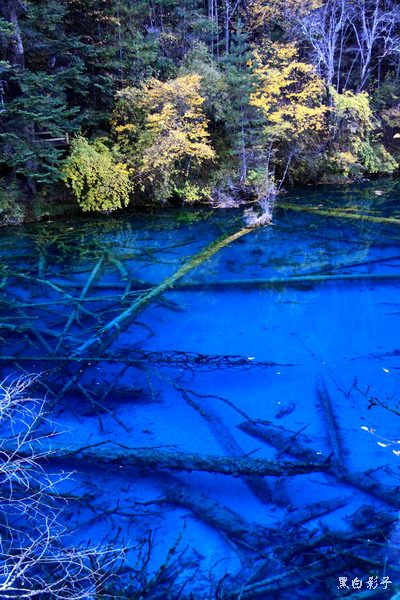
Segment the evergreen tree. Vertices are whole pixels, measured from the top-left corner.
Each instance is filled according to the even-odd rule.
[[[49,75],[43,72],[32,73],[26,70],[18,75],[17,82],[21,93],[13,99],[6,103],[0,119],[2,130],[0,134],[0,167],[11,169],[15,175],[21,177],[27,182],[30,192],[36,193],[37,184],[55,183],[60,177],[60,170],[62,150],[45,138],[61,138],[74,129],[73,117],[77,111],[67,108],[65,95],[56,75]]]
[[[235,157],[240,181],[245,182],[248,177],[249,169],[255,166],[259,158],[259,152],[261,116],[256,108],[250,104],[250,97],[254,89],[256,80],[251,66],[252,54],[247,34],[240,19],[235,32],[231,38],[230,52],[224,59],[224,63],[228,88],[228,93],[230,101],[228,113],[226,117],[226,129],[231,142],[231,154]]]

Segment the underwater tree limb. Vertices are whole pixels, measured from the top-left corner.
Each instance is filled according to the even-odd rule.
[[[391,406],[386,402],[381,400],[377,397],[369,394],[369,388],[365,391],[359,388],[357,384],[355,383],[353,388],[368,400],[369,404],[368,408],[371,408],[375,406],[379,406],[392,413],[400,417],[400,410],[398,402],[395,407]],[[372,428],[368,430],[372,433]],[[398,351],[395,352],[398,353]]]
[[[224,403],[228,406],[247,420],[251,421],[251,417],[235,404],[231,401],[224,397],[212,394],[203,394],[191,389],[183,388],[179,386],[175,385],[175,387],[178,391],[183,390],[190,393],[191,395],[201,399],[215,399]],[[256,366],[259,363],[255,362]]]
[[[400,260],[400,255],[396,254],[396,255],[381,257],[376,259],[372,259],[361,261],[356,262],[347,260],[348,261],[339,262],[336,264],[327,264],[316,272],[310,273],[308,274],[312,275],[320,275],[327,272],[331,272],[337,270],[354,268],[359,267],[369,267],[376,264],[380,265],[391,261],[396,261]]]
[[[321,584],[330,585],[327,575],[341,576],[341,569],[349,571],[360,569],[360,563],[371,572],[371,565],[374,569],[382,565],[382,553],[378,543],[375,555],[371,555],[371,540],[378,539],[385,544],[393,523],[397,521],[397,515],[380,511],[365,506],[363,512],[360,508],[348,518],[354,523],[350,531],[337,531],[324,528],[322,533],[308,531],[305,535],[298,531],[289,538],[291,543],[287,543],[287,529],[285,520],[286,536],[281,539],[275,555],[282,561],[277,575],[266,577],[270,570],[256,568],[251,576],[245,578],[239,574],[221,597],[230,599],[243,598],[269,598],[282,591],[293,589],[293,597],[298,597],[296,591],[306,582],[310,586],[315,582],[321,594]],[[325,587],[325,597],[331,597],[329,588]],[[397,571],[395,564],[385,565],[391,569]],[[315,597],[311,589],[308,597]]]
[[[130,428],[120,419],[119,419],[117,415],[102,402],[95,399],[91,393],[79,382],[78,388],[89,401],[91,405],[98,408],[102,411],[110,415],[113,420],[128,433],[131,432]]]
[[[239,424],[238,428],[249,435],[262,441],[275,448],[281,452],[289,454],[299,460],[306,462],[315,462],[328,459],[320,453],[309,448],[296,440],[297,434],[275,426],[268,422],[256,421],[245,421]]]
[[[400,508],[400,486],[392,487],[387,486],[372,478],[368,474],[361,472],[353,472],[345,470],[337,470],[332,467],[328,472],[340,481],[362,491],[367,494],[384,502],[398,509]]]
[[[261,598],[261,599],[277,597],[276,594],[282,593],[286,590],[293,590],[295,594],[299,589],[303,589],[306,576],[309,587],[313,581],[326,581],[327,576],[332,575],[336,575],[346,563],[343,559],[339,562],[330,560],[321,556],[321,559],[317,560],[310,564],[307,564],[307,573],[304,572],[304,568],[295,567],[283,571],[278,574],[248,585],[244,584],[224,591],[221,597],[225,600],[237,600],[238,598],[251,600],[255,598]]]
[[[371,552],[371,543],[375,544],[379,548],[378,552],[380,556],[380,544],[387,542],[394,523],[398,522],[398,516],[396,512],[388,512],[364,505],[346,518],[353,526],[346,531],[323,528],[321,532],[316,533],[311,537],[299,537],[293,545],[287,545],[280,550],[280,556],[287,564],[300,555],[306,554],[310,555],[314,553],[318,555],[327,547],[335,547],[339,553],[344,551],[355,554],[361,549],[366,550],[366,556],[362,556],[363,561],[372,559]]]
[[[93,268],[84,286],[78,299],[78,302],[82,300],[87,294],[89,290],[92,285],[100,270],[105,256],[101,256]],[[61,334],[57,345],[53,353],[56,354],[62,345],[65,338],[69,330],[77,316],[79,312],[80,308],[79,302],[77,303],[71,313],[67,321]]]
[[[123,355],[107,354],[100,356],[51,355],[51,348],[44,347],[45,354],[28,356],[25,352],[22,356],[0,355],[0,363],[14,363],[17,359],[21,364],[30,365],[35,369],[38,363],[42,370],[47,366],[54,364],[54,369],[59,371],[61,365],[71,365],[75,363],[86,368],[95,363],[118,364],[140,368],[144,366],[183,368],[194,371],[201,370],[238,370],[256,368],[265,368],[289,366],[294,366],[286,363],[278,363],[271,361],[258,361],[248,357],[239,355],[213,355],[175,350],[161,351],[149,351],[134,349]],[[81,372],[71,375],[62,389],[58,394],[52,394],[58,399],[62,398],[65,392],[77,383],[80,378]],[[40,334],[40,343],[46,343]]]
[[[176,505],[184,507],[190,510],[202,521],[213,527],[224,534],[233,541],[251,550],[260,552],[272,542],[272,533],[267,528],[255,523],[249,522],[233,510],[201,493],[195,491],[173,478],[167,478],[167,484],[163,488],[167,501]]]
[[[62,457],[78,456],[86,462],[99,462],[109,464],[117,463],[125,466],[144,467],[182,471],[200,471],[230,475],[237,477],[244,475],[261,477],[266,476],[277,476],[294,475],[327,470],[327,464],[314,464],[276,463],[265,459],[242,457],[231,457],[208,455],[200,455],[192,453],[174,452],[141,449],[137,450],[124,447],[120,449],[103,447],[99,453],[88,450],[71,452],[70,450],[62,452]]]
[[[130,293],[133,280],[128,271],[125,265],[122,261],[111,254],[109,254],[108,259],[115,267],[119,273],[123,281],[126,281],[125,288],[124,292],[121,298],[122,302],[126,297]]]
[[[189,291],[201,288],[213,290],[247,289],[272,288],[272,289],[290,285],[313,284],[335,281],[366,281],[370,280],[380,282],[389,281],[395,281],[400,279],[400,275],[396,273],[318,273],[306,273],[302,275],[296,275],[285,277],[254,278],[248,279],[222,279],[214,281],[192,281],[177,283],[173,285],[174,291]],[[94,286],[94,290],[121,290],[123,299],[127,300],[130,296],[145,295],[157,286],[147,281],[140,281],[140,288],[134,290],[130,289],[129,293],[123,291],[125,288],[118,283],[112,284],[99,284]],[[121,299],[121,295],[114,295],[108,296],[90,297],[81,301],[87,302],[114,300]],[[353,266],[341,265],[336,265],[333,269],[351,268]],[[56,303],[56,301],[46,303],[35,305],[37,306],[45,306]],[[76,303],[77,298],[72,297]]]
[[[373,479],[367,474],[363,472],[351,472],[333,463],[329,462],[331,458],[320,452],[314,452],[298,441],[294,439],[296,434],[272,427],[271,424],[261,423],[254,421],[252,422],[244,422],[237,426],[243,431],[256,438],[264,441],[271,446],[276,448],[283,453],[303,461],[327,461],[329,465],[326,472],[338,480],[351,486],[398,509],[400,508],[400,486],[392,487],[387,486]]]
[[[379,217],[370,215],[351,212],[347,212],[342,209],[333,209],[329,210],[316,207],[303,206],[295,204],[278,202],[276,206],[285,210],[289,210],[297,212],[306,212],[322,216],[355,220],[367,221],[377,223],[382,223],[394,225],[400,225],[400,219],[393,217]]]
[[[9,276],[24,279],[22,280],[30,281],[37,284],[49,287],[49,288],[58,293],[64,297],[76,303],[79,303],[79,299],[69,294],[63,289],[59,286],[48,280],[40,278],[33,277],[20,272],[16,273],[9,273]],[[96,314],[81,306],[81,310],[90,316],[97,318]]]
[[[123,466],[140,467],[181,471],[201,471],[238,477],[245,475],[261,477],[268,476],[273,476],[277,477],[324,471],[328,469],[328,463],[300,464],[302,463],[276,462],[262,458],[238,457],[231,457],[212,455],[201,455],[194,453],[176,451],[174,452],[155,449],[133,448],[118,444],[100,444],[95,450],[92,446],[88,448],[72,447],[64,448],[53,443],[51,447],[52,458],[71,459],[92,463]]]
[[[196,369],[218,370],[231,369],[266,368],[295,366],[289,363],[279,363],[271,361],[259,361],[242,355],[215,355],[175,350],[161,351],[151,351],[131,349],[128,355],[107,354],[98,356],[70,356],[66,355],[50,356],[45,355],[27,356],[0,356],[0,362],[8,362],[17,358],[22,362],[67,362],[81,364],[103,362],[113,364],[139,365],[144,364],[157,366]]]
[[[285,529],[289,530],[310,521],[314,521],[318,517],[331,513],[347,505],[351,502],[351,498],[340,497],[329,500],[322,500],[306,505],[305,508],[296,508],[296,511],[291,507],[285,519]]]
[[[328,433],[330,444],[331,445],[335,461],[340,467],[344,467],[344,461],[342,445],[339,430],[333,410],[332,403],[326,384],[321,375],[317,381],[316,389],[319,402],[324,415],[324,418]]]
[[[124,330],[132,323],[135,316],[155,299],[166,291],[171,288],[181,279],[191,271],[202,264],[217,253],[223,248],[252,231],[252,228],[243,228],[238,231],[230,235],[226,235],[210,244],[204,249],[192,257],[175,272],[158,285],[143,294],[137,299],[125,310],[114,319],[100,329],[97,334],[93,336],[75,350],[75,354],[78,355],[86,353],[90,350],[102,350],[110,345],[119,335]]]
[[[37,328],[32,326],[30,332],[26,334],[29,340],[34,336],[42,348],[46,355],[50,355],[52,353],[52,349],[42,334]],[[24,309],[18,309],[18,313],[25,319],[29,319],[29,316]],[[47,391],[49,391],[54,398],[56,394],[51,388],[51,387],[46,384]],[[15,357],[11,357],[10,364],[14,363],[18,357],[14,356]],[[41,418],[37,420],[37,426],[41,422]]]
[[[240,445],[233,436],[229,429],[218,415],[211,411],[208,406],[206,410],[196,402],[188,391],[182,388],[176,388],[181,394],[186,403],[198,413],[205,421],[212,435],[229,456],[243,456],[244,452]],[[271,501],[273,492],[266,481],[251,477],[245,477],[243,481],[255,495],[264,503]]]
[[[278,288],[283,286],[315,284],[333,281],[378,281],[395,281],[400,279],[399,273],[387,273],[383,274],[375,273],[366,273],[340,274],[309,274],[294,276],[290,276],[285,278],[279,277],[275,277],[263,279],[232,279],[200,282],[196,281],[178,284],[174,289],[177,291],[188,291],[199,288],[218,290],[243,289]]]
[[[121,300],[121,294],[116,295],[100,296],[93,296],[82,298],[78,301],[78,299],[74,297],[48,301],[44,302],[37,302],[33,303],[13,302],[13,307],[18,308],[25,308],[32,309],[41,308],[45,309],[51,306],[61,305],[66,306],[69,304],[80,305],[83,303],[102,303],[108,301],[117,301]],[[131,297],[132,296],[139,295],[146,291],[146,289],[142,289],[135,291],[131,291],[127,296]],[[0,305],[3,304],[7,306],[10,302],[0,299]],[[97,285],[94,291],[98,289]]]

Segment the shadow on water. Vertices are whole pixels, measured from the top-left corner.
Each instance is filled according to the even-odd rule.
[[[398,210],[398,185],[391,181],[346,188],[324,188],[288,195],[277,208],[273,226],[228,237],[242,227],[239,212],[164,211],[156,215],[60,222],[1,230],[0,247],[0,366],[3,378],[11,374],[41,373],[36,385],[61,433],[51,442],[57,451],[48,468],[74,470],[74,477],[63,484],[69,499],[67,515],[77,541],[133,543],[126,562],[126,598],[279,598],[394,597],[400,582],[398,509],[400,505],[398,473],[400,409],[397,405],[400,382],[400,354],[398,332],[400,321],[400,226],[395,221]],[[314,210],[290,210],[289,204]],[[224,236],[230,243],[213,244]]]

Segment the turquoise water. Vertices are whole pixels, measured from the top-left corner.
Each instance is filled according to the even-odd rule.
[[[161,210],[153,214],[64,221],[0,230],[0,364],[3,379],[25,373],[40,374],[35,386],[60,434],[47,443],[74,451],[76,455],[52,461],[46,468],[75,471],[59,490],[73,495],[65,512],[74,542],[129,545],[123,575],[127,598],[334,598],[363,592],[365,596],[393,597],[400,582],[397,522],[400,500],[398,484],[400,351],[400,225],[392,222],[376,222],[375,217],[399,217],[399,185],[389,180],[355,187],[310,189],[284,196],[281,201],[366,216],[359,220],[276,208],[273,225],[247,233],[186,275],[174,288],[154,298],[105,346],[94,345],[87,353],[77,350],[139,298],[214,240],[243,226],[240,210]],[[213,473],[209,455],[235,457],[249,465],[253,459],[269,459],[280,467],[301,463],[304,474],[257,477]],[[177,453],[192,471],[170,470],[162,460],[173,460]],[[207,471],[195,471],[193,455],[208,456]],[[128,461],[133,452],[150,450],[141,466]],[[90,456],[75,452],[90,445]],[[355,578],[363,581],[362,590],[352,585]],[[111,447],[114,459],[104,456]],[[349,578],[341,588],[339,577]]]

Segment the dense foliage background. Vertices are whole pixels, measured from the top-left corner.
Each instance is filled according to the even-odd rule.
[[[40,216],[77,200],[83,210],[112,210],[134,202],[173,199],[191,201],[213,198],[226,205],[235,198],[265,198],[275,189],[299,182],[339,182],[370,175],[391,173],[398,168],[395,134],[400,130],[400,10],[394,0],[3,0],[0,6],[0,211],[3,221],[15,222],[33,214]]]

